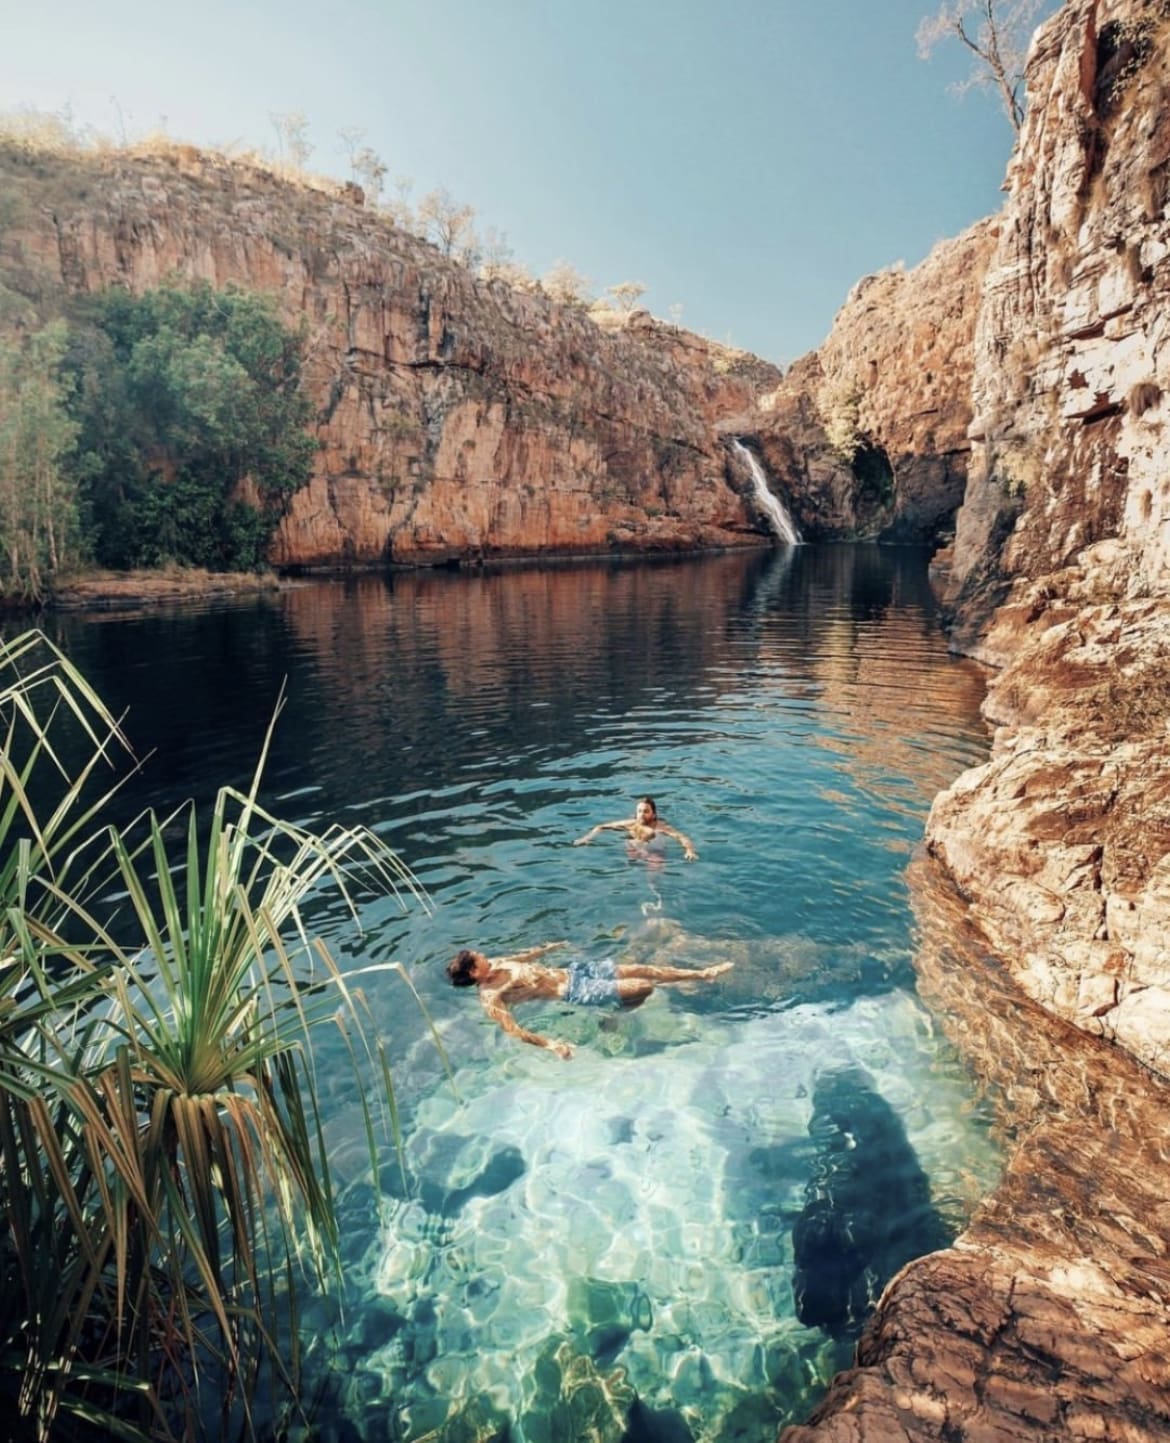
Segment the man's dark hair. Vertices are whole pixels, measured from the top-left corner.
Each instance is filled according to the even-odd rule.
[[[479,955],[470,949],[462,949],[448,965],[447,974],[453,986],[458,987],[467,987],[476,985],[474,970]]]

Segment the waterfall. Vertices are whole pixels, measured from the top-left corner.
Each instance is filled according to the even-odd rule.
[[[733,439],[733,445],[745,460],[751,474],[754,495],[758,505],[767,518],[770,526],[777,539],[789,545],[801,545],[801,537],[785,507],[769,489],[764,469],[755,454],[738,439]]]

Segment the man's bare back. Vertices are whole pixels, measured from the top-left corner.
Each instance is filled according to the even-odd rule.
[[[562,1000],[589,1005],[611,1003],[628,1008],[639,1006],[652,994],[655,985],[712,980],[732,967],[730,962],[699,969],[613,963],[609,958],[593,962],[577,958],[567,968],[536,964],[537,957],[569,945],[564,941],[557,941],[493,959],[473,949],[463,949],[447,967],[448,976],[455,987],[477,986],[483,1011],[507,1033],[534,1045],[546,1048],[566,1060],[572,1056],[572,1048],[523,1027],[512,1015],[510,1008],[519,1003],[542,1000]]]

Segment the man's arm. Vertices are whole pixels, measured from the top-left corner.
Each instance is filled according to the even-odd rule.
[[[566,1043],[554,1041],[527,1029],[519,1024],[505,1005],[496,997],[489,997],[481,994],[481,999],[485,1012],[494,1021],[507,1033],[523,1041],[552,1051],[566,1061],[572,1056],[572,1048]]]
[[[530,961],[542,955],[569,945],[566,940],[558,940],[536,946],[515,954],[510,954],[500,960],[512,963],[521,963]]]
[[[656,830],[674,838],[683,846],[685,860],[692,861],[697,859],[698,855],[691,841],[687,836],[668,824],[660,821],[657,825]]]

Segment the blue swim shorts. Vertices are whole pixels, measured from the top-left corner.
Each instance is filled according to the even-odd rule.
[[[565,1000],[574,1004],[594,1006],[603,1006],[620,1002],[616,976],[616,965],[611,957],[597,959],[578,958],[569,963]]]

